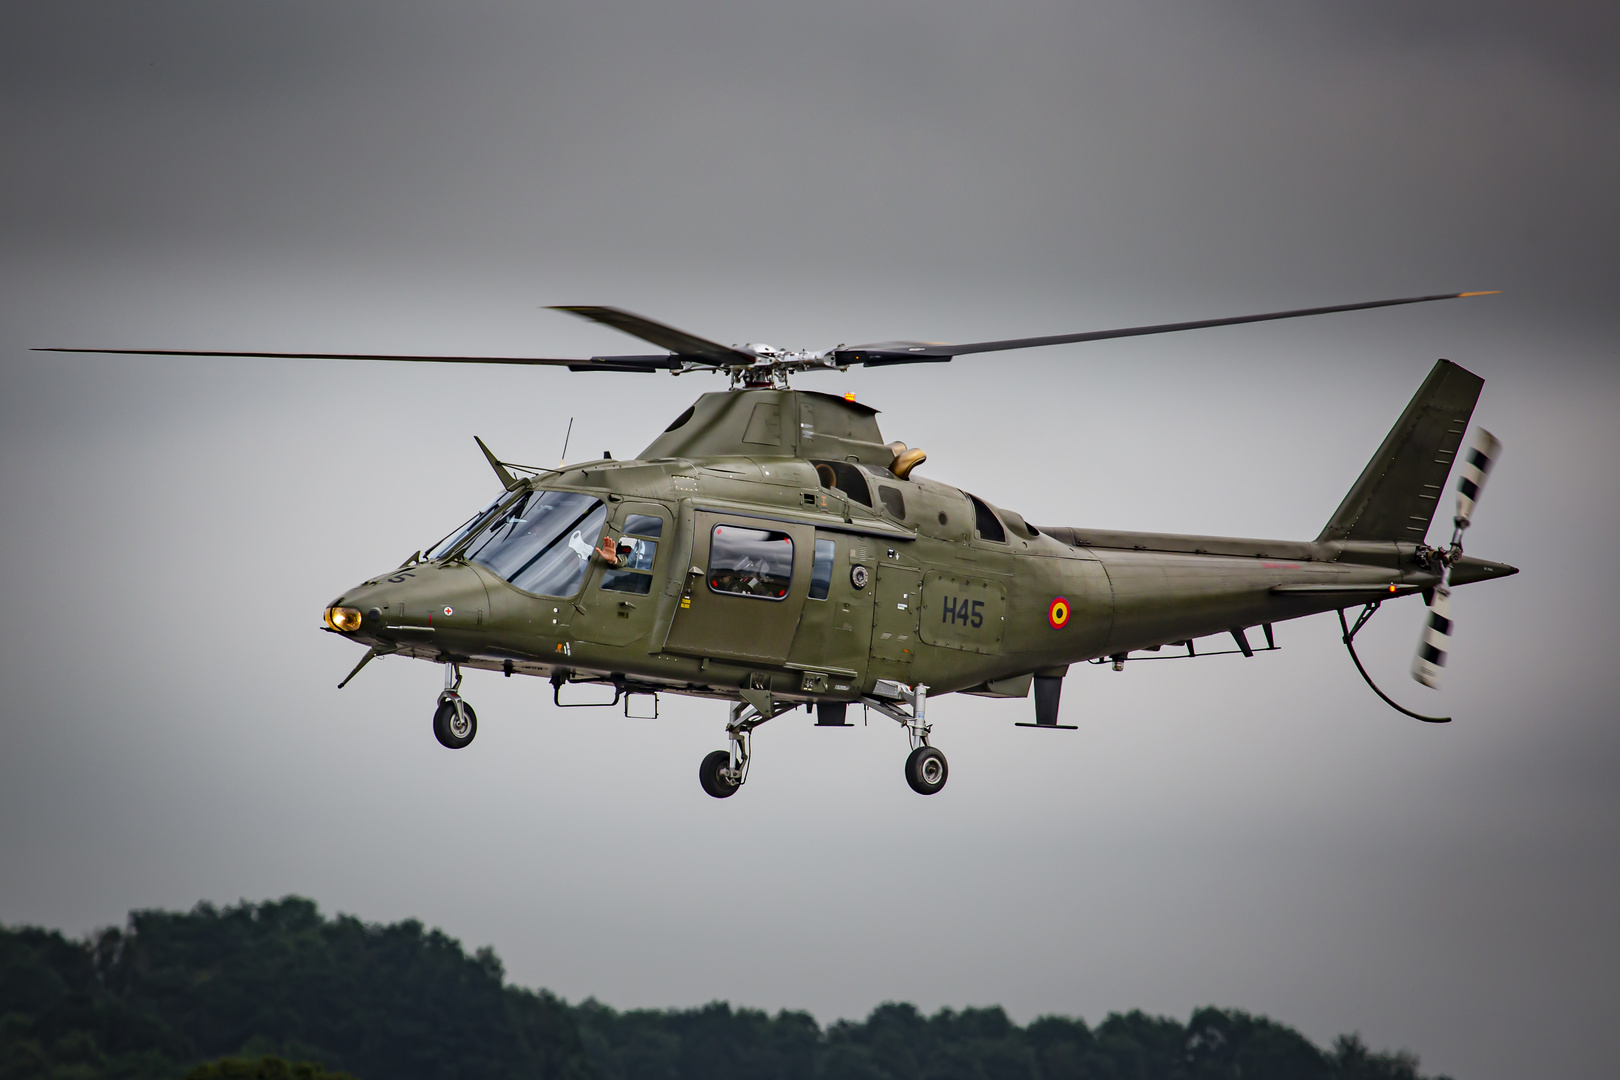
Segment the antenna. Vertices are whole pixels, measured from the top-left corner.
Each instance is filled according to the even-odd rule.
[[[574,418],[570,417],[561,457],[559,461],[559,467],[566,463],[566,452],[571,436],[571,430]]]

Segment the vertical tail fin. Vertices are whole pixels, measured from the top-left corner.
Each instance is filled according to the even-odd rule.
[[[1422,542],[1445,491],[1445,484],[1484,381],[1480,377],[1445,359],[1438,361],[1320,535],[1317,541],[1353,540]]]

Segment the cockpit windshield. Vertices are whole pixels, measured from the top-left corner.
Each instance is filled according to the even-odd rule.
[[[430,561],[444,557],[510,494],[504,491],[489,504],[428,550],[424,558]]]
[[[578,591],[586,574],[593,549],[601,538],[606,518],[606,506],[591,495],[560,491],[531,491],[519,496],[484,524],[465,549],[467,559],[483,565],[523,591],[550,596],[570,596]]]

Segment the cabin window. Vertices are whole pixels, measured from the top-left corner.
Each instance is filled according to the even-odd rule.
[[[832,578],[835,549],[835,542],[830,539],[816,539],[809,592],[809,599],[824,600],[828,597]]]
[[[593,549],[602,535],[607,512],[603,502],[587,494],[559,491],[530,491],[510,503],[485,524],[466,549],[466,556],[523,591],[548,596],[573,596],[583,583]]]
[[[707,580],[710,591],[780,601],[787,596],[792,580],[794,551],[791,537],[782,532],[722,524],[712,529]]]
[[[899,489],[881,484],[878,487],[879,498],[890,515],[898,519],[904,519],[906,515],[903,494]]]
[[[1002,524],[988,505],[976,496],[967,494],[975,509],[975,528],[981,539],[1001,543],[1006,543],[1006,536]]]

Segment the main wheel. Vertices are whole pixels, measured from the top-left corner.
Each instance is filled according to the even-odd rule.
[[[913,750],[906,761],[905,773],[908,784],[919,794],[930,795],[938,792],[946,783],[948,768],[945,756],[936,748],[925,746]]]
[[[463,700],[459,715],[454,700],[446,699],[441,701],[435,713],[433,723],[434,734],[442,745],[451,749],[461,749],[471,743],[476,735],[477,719],[472,706]]]
[[[721,771],[730,768],[730,753],[725,750],[716,750],[705,757],[700,765],[699,774],[700,784],[705,792],[715,798],[726,798],[738,791],[739,785],[723,775]]]

